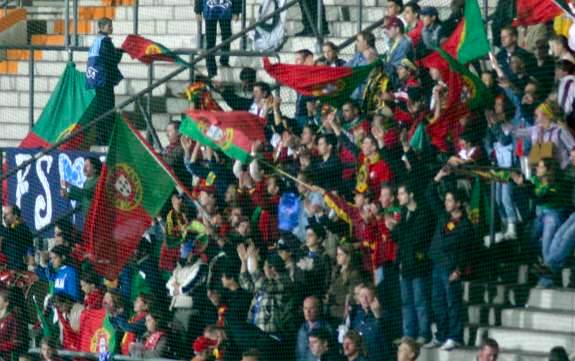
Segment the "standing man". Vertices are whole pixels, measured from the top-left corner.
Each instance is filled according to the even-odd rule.
[[[112,19],[107,18],[98,19],[98,27],[99,33],[89,50],[86,74],[86,88],[96,90],[96,105],[95,118],[107,112],[115,107],[115,102],[114,87],[124,78],[118,68],[119,63],[123,54],[121,50],[115,48],[110,37],[113,31]],[[107,145],[114,123],[114,114],[110,114],[101,122],[97,128],[97,137],[96,141],[98,145]]]
[[[61,180],[61,195],[63,198],[67,198],[80,202],[81,207],[84,217],[86,217],[88,213],[93,196],[94,191],[98,182],[102,167],[102,162],[97,158],[91,157],[85,159],[84,163],[83,172],[86,178],[83,187],[81,188],[71,185],[64,180]]]
[[[241,10],[241,0],[195,0],[194,11],[199,22],[203,17],[205,21],[206,49],[212,49],[216,44],[217,26],[219,22],[221,37],[221,42],[225,41],[232,36],[231,27],[231,21],[237,21]],[[206,64],[208,72],[208,77],[212,78],[217,75],[217,68],[214,55],[206,56]],[[222,55],[220,58],[220,64],[225,67],[229,67],[229,55]],[[225,53],[230,51],[230,44],[222,48]]]
[[[296,353],[296,361],[314,361],[315,357],[312,353],[309,346],[309,336],[314,330],[322,328],[328,331],[328,335],[333,338],[333,332],[328,321],[324,320],[322,317],[322,302],[317,296],[310,296],[305,299],[303,305],[304,322],[301,326],[297,334]]]
[[[2,227],[0,234],[0,245],[2,252],[7,259],[7,264],[8,269],[22,271],[26,270],[26,265],[25,260],[28,250],[32,249],[33,245],[33,236],[28,227],[21,218],[21,212],[19,207],[15,205],[10,205],[5,207],[3,216],[6,227]]]

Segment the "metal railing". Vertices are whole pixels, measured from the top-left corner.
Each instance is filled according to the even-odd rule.
[[[160,85],[164,84],[190,68],[187,66],[180,66],[179,68],[154,82],[149,86],[139,91],[128,99],[124,101],[92,120],[82,127],[77,129],[48,147],[43,149],[28,160],[11,170],[7,173],[2,175],[1,179],[4,180],[14,175],[19,171],[34,163],[43,156],[57,149],[63,144],[68,142],[81,134],[94,127],[109,116],[133,103],[138,99],[149,93]],[[192,66],[203,60],[208,56],[216,54],[224,47],[239,39],[245,34],[268,20],[272,19],[275,15],[287,10],[298,3],[299,0],[290,0],[284,6],[265,16],[257,22],[249,26],[243,31],[233,35],[229,38],[210,49],[205,50],[192,60],[190,64]]]
[[[99,353],[84,352],[80,352],[67,350],[55,350],[57,356],[67,359],[78,359],[99,360]],[[141,358],[115,354],[110,356],[110,360],[121,361],[176,361],[176,360],[164,358]],[[41,348],[32,348],[28,350],[29,354],[37,355],[41,354]]]

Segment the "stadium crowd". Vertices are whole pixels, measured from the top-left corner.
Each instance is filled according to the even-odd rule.
[[[503,245],[522,250],[517,262],[531,262],[538,275],[537,288],[563,287],[560,271],[569,265],[575,243],[575,141],[574,137],[575,59],[565,36],[555,34],[549,26],[537,37],[527,37],[522,47],[517,29],[507,25],[500,29],[500,49],[488,62],[472,64],[494,100],[478,111],[450,113],[448,80],[439,69],[421,67],[419,61],[450,36],[463,15],[463,1],[454,1],[450,17],[441,21],[436,8],[387,0],[387,20],[377,35],[361,31],[356,38],[357,53],[348,61],[339,58],[334,43],[325,42],[321,58],[304,48],[296,53],[296,64],[360,67],[383,57],[384,61],[339,109],[332,109],[315,98],[298,95],[294,118],[286,117],[269,84],[257,80],[254,68],[241,70],[242,94],[213,82],[233,110],[245,110],[267,119],[266,142],[253,144],[251,162],[245,165],[179,134],[179,122],[171,122],[166,129],[169,143],[161,155],[182,182],[196,193],[196,200],[175,192],[117,279],[101,279],[84,256],[80,234],[66,218],[56,223],[54,247],[34,258],[33,240],[17,206],[5,206],[1,248],[8,269],[33,272],[49,285],[45,302],[40,301],[53,336],[41,338],[42,360],[57,360],[54,349],[79,350],[80,313],[85,310],[104,308],[116,333],[117,353],[134,356],[203,360],[350,360],[416,360],[422,347],[452,350],[463,345],[462,282],[469,279],[493,280],[497,277],[499,261],[513,256],[497,247]],[[0,353],[5,360],[20,354],[20,361],[27,361],[27,323],[38,325],[35,315],[20,317],[25,311],[17,288],[0,290]],[[63,184],[62,196],[79,201],[86,213],[103,164],[92,157],[85,162],[86,185],[81,189]],[[495,179],[497,232],[494,242],[486,245],[488,219],[486,207],[473,204],[473,194],[479,191],[483,198],[490,190],[485,178]],[[479,352],[478,361],[497,359],[498,342],[486,339]],[[473,95],[461,94],[461,104]]]

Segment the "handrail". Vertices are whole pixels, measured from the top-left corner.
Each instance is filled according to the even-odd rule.
[[[57,356],[65,357],[66,358],[82,359],[99,360],[99,353],[84,352],[80,352],[67,350],[55,350]],[[132,357],[118,354],[110,355],[110,360],[123,361],[177,361],[173,359],[161,358],[144,358]],[[30,348],[27,353],[34,354],[41,354],[41,348]]]
[[[113,115],[117,111],[125,107],[144,95],[151,91],[155,88],[167,82],[188,69],[188,66],[182,66],[153,83],[151,86],[146,87],[118,105],[90,121],[83,127],[77,129],[48,147],[36,154],[31,158],[1,177],[1,180],[7,179],[26,167],[35,162],[43,156],[57,149],[62,145],[93,127],[109,116]],[[247,27],[245,30],[233,35],[229,38],[210,49],[208,49],[200,54],[192,61],[190,65],[194,65],[208,56],[215,54],[221,49],[254,29],[261,24],[271,19],[278,14],[288,9],[297,4],[300,0],[290,0],[280,8],[265,16],[255,23]]]

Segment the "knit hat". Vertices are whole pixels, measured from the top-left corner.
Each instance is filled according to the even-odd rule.
[[[541,112],[548,118],[552,121],[558,120],[561,111],[558,106],[555,102],[547,101],[545,101],[538,106],[536,110]]]

